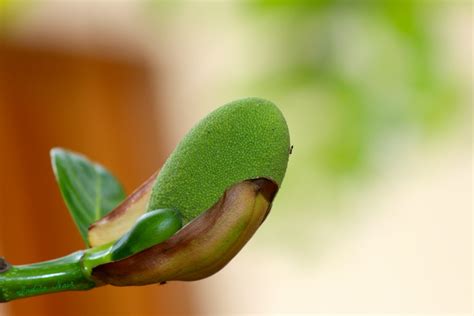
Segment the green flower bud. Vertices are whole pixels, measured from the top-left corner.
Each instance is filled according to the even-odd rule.
[[[167,239],[177,232],[182,226],[182,222],[181,217],[178,211],[170,209],[159,209],[144,214],[140,217],[130,231],[129,231],[114,243],[111,250],[111,257],[113,261],[120,260],[157,244],[158,244]]]

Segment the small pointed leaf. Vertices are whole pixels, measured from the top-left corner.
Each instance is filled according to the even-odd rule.
[[[63,198],[76,224],[85,243],[89,245],[87,236],[88,226],[104,216],[116,207],[126,197],[122,186],[114,176],[102,166],[96,163],[89,161],[85,156],[60,148],[53,148],[50,153],[53,170]]]

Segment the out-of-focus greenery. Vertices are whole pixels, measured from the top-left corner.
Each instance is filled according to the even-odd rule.
[[[337,218],[351,219],[347,197],[357,193],[367,180],[381,180],[379,170],[396,163],[409,146],[434,141],[448,129],[459,115],[467,111],[461,105],[466,94],[459,79],[447,72],[439,32],[439,17],[449,4],[439,2],[417,1],[328,1],[322,0],[296,1],[260,0],[244,3],[244,10],[247,21],[254,24],[254,35],[262,45],[250,48],[256,51],[256,58],[268,59],[260,61],[256,80],[248,80],[248,91],[271,99],[281,106],[288,118],[294,150],[276,208],[286,212],[273,215],[273,227],[287,236],[294,236],[286,246],[291,247],[297,237],[302,241],[313,238],[308,250],[314,249],[315,231],[329,227],[318,223]],[[308,222],[312,229],[307,236],[302,229]],[[321,232],[319,244],[326,244],[325,232]],[[290,215],[292,224],[288,225]]]
[[[423,1],[367,1],[357,2],[353,5],[346,1],[327,1],[323,0],[297,1],[260,0],[250,4],[249,8],[253,10],[255,19],[266,19],[266,31],[273,28],[275,34],[266,37],[273,42],[272,57],[273,62],[259,79],[257,88],[268,91],[276,97],[292,96],[296,102],[284,103],[289,107],[299,107],[301,115],[311,115],[314,137],[306,137],[314,141],[311,154],[313,163],[333,178],[350,176],[366,168],[382,144],[396,137],[405,136],[420,137],[439,132],[459,109],[459,92],[453,79],[445,75],[438,59],[439,46],[432,32],[435,15],[443,7]]]
[[[10,22],[25,8],[31,5],[34,0],[0,0],[0,35],[6,32]]]

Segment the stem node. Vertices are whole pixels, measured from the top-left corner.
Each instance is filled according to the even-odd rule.
[[[6,261],[4,257],[0,257],[0,273],[2,273],[7,271],[11,268],[11,264],[10,264]]]

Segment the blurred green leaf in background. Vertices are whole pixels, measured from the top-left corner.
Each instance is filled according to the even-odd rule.
[[[298,1],[260,0],[247,3],[243,11],[249,23],[253,23],[260,53],[269,58],[258,70],[255,80],[249,80],[246,89],[257,95],[264,95],[283,107],[283,112],[288,116],[294,150],[279,202],[284,204],[281,209],[300,209],[300,225],[310,222],[314,230],[320,228],[316,222],[326,218],[350,220],[350,207],[337,205],[374,178],[379,169],[385,168],[402,156],[404,147],[432,142],[450,128],[459,116],[463,116],[467,111],[466,88],[461,79],[448,71],[450,62],[446,60],[439,34],[439,17],[450,5],[444,2],[410,1]],[[288,218],[293,212],[275,215],[281,232],[287,229]]]
[[[278,96],[297,94],[298,102],[281,103],[302,108],[301,113],[312,113],[315,121],[323,117],[323,140],[316,136],[312,156],[313,161],[333,177],[342,177],[361,170],[369,162],[375,146],[392,134],[399,134],[409,129],[418,136],[430,135],[441,130],[458,110],[457,105],[458,92],[456,83],[444,74],[437,57],[439,43],[435,43],[430,25],[438,10],[443,10],[441,3],[428,3],[421,1],[362,1],[350,6],[347,1],[291,1],[262,0],[251,3],[250,9],[270,20],[279,35],[269,36],[275,46],[272,52],[280,60],[262,74],[258,86]],[[315,124],[314,134],[321,133],[321,125]]]

